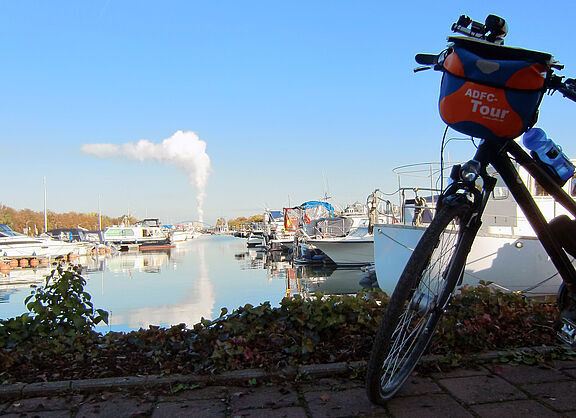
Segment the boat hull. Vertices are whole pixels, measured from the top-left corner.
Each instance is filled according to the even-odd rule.
[[[318,248],[332,260],[336,264],[340,266],[358,266],[370,264],[374,262],[374,240],[372,236],[356,239],[337,239],[329,238],[308,240],[308,242]]]
[[[475,241],[467,260],[464,277],[463,284],[478,285],[481,281],[490,282],[495,286],[504,290],[519,291],[534,295],[555,294],[561,284],[561,280],[547,254],[536,237],[484,233],[480,232]],[[374,239],[374,252],[376,273],[379,286],[384,291],[391,294],[413,250],[424,232],[425,228],[402,225],[382,225],[375,228]],[[536,288],[532,289],[534,284],[549,279]]]
[[[77,246],[71,243],[52,240],[36,240],[38,239],[20,240],[13,239],[9,241],[0,242],[0,256],[8,258],[23,258],[27,257],[50,258],[55,258],[78,252]]]

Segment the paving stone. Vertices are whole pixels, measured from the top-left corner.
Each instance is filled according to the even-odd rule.
[[[286,407],[288,408],[268,409],[252,409],[244,410],[230,414],[231,418],[249,417],[252,418],[267,418],[271,417],[280,418],[306,418],[307,414],[304,408],[300,407]]]
[[[576,378],[576,369],[566,369],[562,370],[563,373],[572,378]]]
[[[507,418],[521,418],[532,417],[545,418],[560,417],[561,415],[533,400],[521,400],[517,401],[514,401],[476,405],[472,406],[471,409],[480,416],[484,418],[500,418],[504,416]]]
[[[522,388],[540,400],[554,409],[560,411],[572,411],[576,410],[576,381],[565,381],[563,382],[542,383],[538,384],[524,385]]]
[[[226,405],[224,402],[217,400],[192,400],[194,401],[176,402],[168,402],[160,403],[153,409],[152,418],[167,418],[192,417],[196,418],[209,417],[225,417],[227,409]]]
[[[299,402],[298,398],[298,394],[295,388],[288,386],[280,386],[262,387],[254,388],[245,388],[240,391],[231,391],[229,403],[231,408],[234,413],[243,409],[266,408],[278,408],[298,406]]]
[[[553,365],[557,368],[564,369],[576,369],[576,360],[555,360]]]
[[[39,412],[17,413],[12,413],[1,416],[4,418],[24,418],[28,417],[33,418],[68,418],[72,416],[71,412],[67,410],[62,410],[58,411],[45,411]]]
[[[403,397],[395,398],[387,403],[387,407],[393,417],[398,418],[408,417],[445,418],[449,417],[454,418],[461,418],[474,416],[447,394],[427,394],[422,396],[410,397]]]
[[[484,376],[492,373],[486,368],[482,366],[478,366],[478,367],[462,369],[456,369],[444,372],[434,373],[430,376],[437,379],[444,378],[461,377]]]
[[[338,391],[345,390],[353,388],[360,388],[365,386],[365,382],[360,380],[353,380],[342,378],[323,378],[310,381],[299,382],[298,385],[302,392],[319,391]]]
[[[7,407],[3,412],[8,413],[37,412],[52,410],[72,409],[78,406],[83,397],[77,395],[75,396],[49,397],[42,397],[26,398],[15,401],[7,405]]]
[[[432,378],[428,377],[410,376],[407,380],[402,388],[396,396],[411,396],[420,395],[428,393],[435,393],[442,392],[442,389],[436,384]]]
[[[439,379],[439,384],[447,389],[454,396],[467,404],[494,402],[522,399],[526,398],[525,394],[515,387],[501,378],[493,375],[479,376],[457,378],[445,379]]]
[[[140,400],[135,397],[130,397],[120,394],[103,394],[100,401],[94,400],[82,405],[75,416],[77,418],[88,418],[92,417],[107,418],[116,418],[140,416],[149,416],[153,409],[154,404],[150,402]]]
[[[491,369],[493,373],[514,384],[535,383],[550,382],[555,381],[568,380],[569,378],[559,370],[543,366],[537,366],[519,365],[515,366],[511,365],[494,365]]]
[[[167,402],[191,400],[202,399],[225,399],[228,395],[228,388],[221,386],[208,386],[203,388],[189,389],[185,389],[173,394],[163,395],[158,396],[158,402]]]
[[[309,410],[314,418],[325,417],[348,417],[366,415],[374,415],[387,416],[386,408],[372,404],[368,399],[363,388],[355,388],[342,391],[317,391],[304,393],[304,397],[307,403]]]

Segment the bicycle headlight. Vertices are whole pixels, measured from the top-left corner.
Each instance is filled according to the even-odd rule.
[[[470,160],[461,166],[460,171],[460,178],[467,182],[474,182],[477,178],[479,176],[481,167],[479,162],[474,160]]]

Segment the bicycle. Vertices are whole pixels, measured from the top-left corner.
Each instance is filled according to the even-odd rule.
[[[376,336],[368,364],[366,381],[368,398],[375,403],[384,404],[399,391],[416,366],[432,338],[437,324],[462,278],[467,257],[480,226],[483,212],[496,184],[496,178],[488,174],[489,165],[498,173],[519,205],[563,280],[557,297],[562,320],[559,336],[565,343],[576,344],[576,272],[565,251],[576,257],[575,233],[557,235],[566,230],[576,231],[576,222],[565,215],[548,223],[540,211],[528,189],[520,179],[515,163],[521,166],[560,204],[576,218],[576,204],[562,188],[563,181],[533,153],[529,155],[514,139],[533,127],[542,97],[547,92],[559,91],[568,98],[576,102],[576,79],[566,79],[553,73],[563,68],[550,54],[504,46],[503,39],[507,31],[505,19],[490,14],[483,25],[463,15],[452,27],[452,31],[464,36],[448,36],[449,47],[439,54],[418,54],[415,60],[423,66],[414,71],[430,68],[443,72],[440,108],[441,117],[453,129],[481,140],[471,161],[452,167],[450,181],[438,200],[434,217],[415,248],[393,292]],[[492,77],[495,68],[505,67],[519,62],[532,70],[523,71],[523,76],[530,72],[529,88],[522,91]],[[521,98],[524,107],[517,112],[520,118],[510,123],[504,121],[511,110],[502,101],[514,99],[516,94]],[[471,53],[477,65],[483,67],[479,78],[471,79],[466,72],[466,58]],[[446,98],[452,93],[461,94],[451,103]],[[471,90],[461,90],[467,82]],[[468,114],[462,110],[468,104]]]

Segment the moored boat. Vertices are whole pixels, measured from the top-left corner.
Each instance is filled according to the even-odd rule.
[[[131,225],[124,221],[122,224],[108,227],[104,232],[104,239],[106,243],[114,244],[122,246],[137,245],[167,245],[171,243],[169,234],[163,228],[157,218],[148,218]]]
[[[468,257],[462,284],[477,285],[481,282],[486,282],[501,289],[532,295],[556,294],[561,280],[528,222],[506,187],[498,182],[492,197],[488,202],[483,218],[483,225],[480,230]],[[421,216],[423,205],[433,213],[434,207],[425,203],[424,200],[406,199],[403,204],[402,212],[406,214],[402,222],[395,224],[379,225],[375,226],[374,243],[375,268],[379,286],[386,292],[392,292],[413,250],[428,225]],[[524,170],[520,170],[520,176],[532,194],[536,203],[548,220],[566,212],[554,199],[542,193],[542,189]],[[571,178],[564,187],[571,196],[576,196],[576,179]]]
[[[53,258],[66,256],[71,253],[77,253],[77,246],[73,243],[63,241],[55,240],[49,237],[31,237],[15,232],[8,226],[4,224],[0,224],[0,256],[6,258],[22,258],[26,257],[47,258]]]

